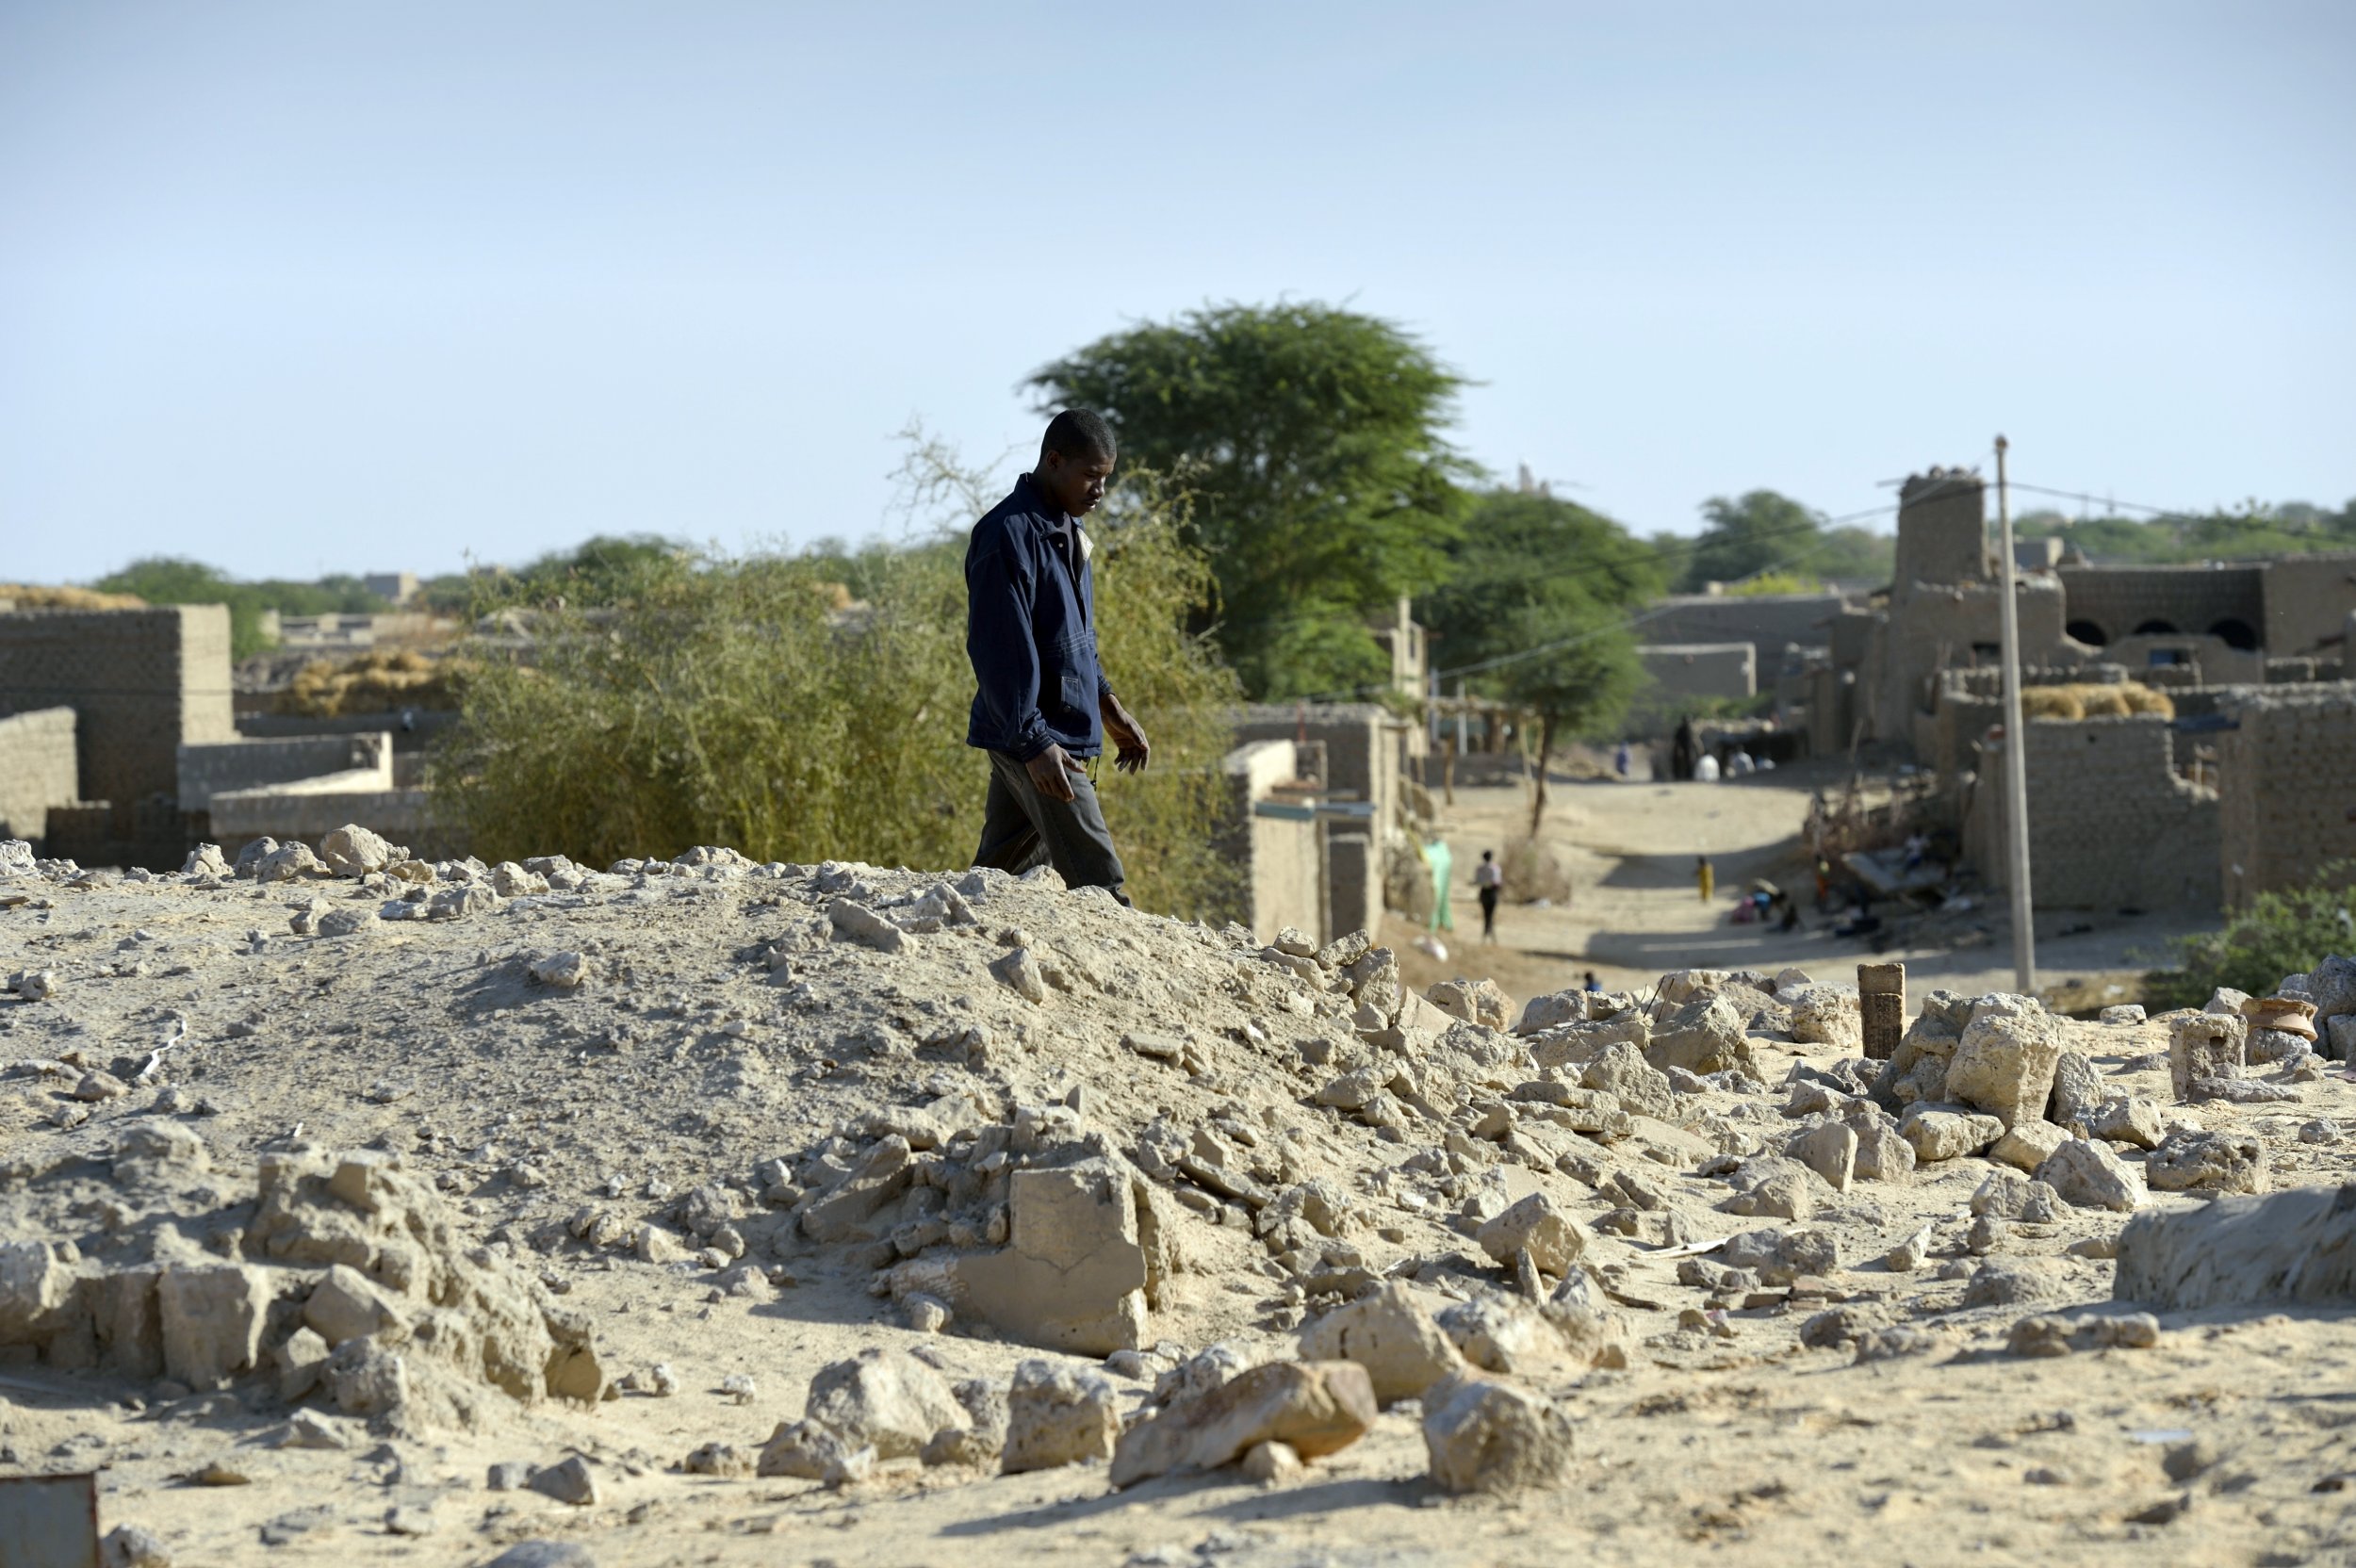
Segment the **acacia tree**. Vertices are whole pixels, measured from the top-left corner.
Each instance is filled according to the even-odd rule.
[[[1450,581],[1423,603],[1423,615],[1437,636],[1438,657],[1450,666],[1468,666],[1479,690],[1533,713],[1540,728],[1537,789],[1531,823],[1534,835],[1546,805],[1546,760],[1559,737],[1601,732],[1616,725],[1644,679],[1629,622],[1638,606],[1660,592],[1663,576],[1660,558],[1612,520],[1565,500],[1522,492],[1495,491],[1476,498],[1454,547]]]
[[[1271,698],[1344,690],[1379,679],[1386,666],[1367,629],[1366,615],[1430,588],[1445,571],[1464,497],[1457,485],[1477,471],[1444,439],[1460,380],[1399,326],[1373,317],[1313,303],[1212,307],[1107,336],[1038,371],[1030,380],[1046,407],[1093,407],[1114,426],[1123,457],[1181,480],[1194,496],[1190,535],[1210,559],[1216,599],[1198,608],[1197,626],[1210,629],[1252,695]]]

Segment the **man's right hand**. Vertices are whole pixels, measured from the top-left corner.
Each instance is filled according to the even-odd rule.
[[[1025,763],[1032,783],[1041,794],[1060,802],[1072,802],[1075,797],[1070,776],[1081,771],[1059,744],[1051,744]]]

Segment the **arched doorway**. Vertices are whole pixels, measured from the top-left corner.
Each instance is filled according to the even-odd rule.
[[[2134,629],[2134,635],[2139,636],[2159,635],[2179,635],[2179,628],[2165,619],[2153,618],[2138,624]]]
[[[2068,622],[2065,629],[2066,634],[2075,641],[2088,646],[2099,647],[2105,646],[2110,638],[2099,624],[2089,620],[2079,619]]]
[[[2213,624],[2208,629],[2208,634],[2219,638],[2231,648],[2242,651],[2255,651],[2259,645],[2258,634],[2247,622],[2235,617],[2227,617]]]

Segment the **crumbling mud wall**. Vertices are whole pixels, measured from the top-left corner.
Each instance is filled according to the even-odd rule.
[[[2356,858],[2356,683],[2344,681],[2303,688],[2243,688],[2220,707],[2238,727],[2217,733],[2224,896],[2235,907],[2245,906],[2259,893],[2304,884],[2326,863]]]
[[[2219,792],[2179,776],[2175,769],[2175,731],[2168,721],[2154,715],[2028,722],[2027,783],[2034,903],[2046,908],[2216,910],[2221,902]],[[1965,838],[1966,859],[1995,887],[2006,886],[2005,835],[1999,776],[2000,741],[1991,744],[1968,809]]]

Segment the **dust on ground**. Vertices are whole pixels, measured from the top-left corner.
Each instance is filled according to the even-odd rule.
[[[1661,824],[1633,786],[1563,792],[1562,824],[1592,877],[1569,911],[1513,914],[1529,980],[1421,995],[1363,941],[1323,951],[1160,919],[1040,878],[749,863],[725,850],[591,873],[563,861],[438,866],[292,845],[247,867],[131,879],[54,866],[0,872],[0,1467],[101,1473],[103,1523],[145,1530],[173,1563],[484,1564],[519,1542],[568,1543],[606,1568],[696,1563],[1252,1565],[1782,1560],[1834,1548],[1904,1562],[2283,1563],[2348,1560],[2356,1342],[2345,1306],[2136,1314],[2111,1300],[2111,1257],[2129,1207],[2198,1214],[2203,1193],[2146,1191],[2151,1143],[2180,1134],[2224,1163],[2191,1177],[2285,1187],[2346,1181],[2356,1085],[2308,1058],[2252,1069],[2260,1100],[2178,1103],[2164,1023],[2047,1021],[1998,999],[1988,1037],[2068,1045],[2067,1117],[2117,1125],[2083,1138],[2018,1113],[2084,1164],[2037,1166],[1968,1108],[1893,1118],[1943,1074],[1970,1003],[1939,1000],[1891,1067],[1861,1060],[1855,994],[1766,967],[1787,956],[1838,983],[1851,954],[1724,931],[1673,906],[1696,841],[1734,881],[1792,821],[1791,792],[1717,786]],[[1433,1368],[1507,1384],[1568,1424],[1546,1485],[1492,1495],[1441,1486],[1421,1397],[1394,1398],[1348,1446],[1261,1484],[1232,1464],[1112,1488],[1099,1461],[1001,1475],[1008,1385],[1026,1361],[1064,1373],[1105,1438],[1191,1411],[1246,1366],[1301,1356],[1302,1333],[1376,1300],[1397,1304]],[[959,1290],[963,1263],[1061,1245],[1007,1223],[1007,1177],[1085,1172],[1106,1256],[1139,1254],[1109,1312],[1081,1285],[1018,1304],[1082,1351],[1031,1348]],[[868,1353],[937,1393],[896,1449],[875,1408],[835,1433],[811,1387]],[[1522,1004],[1594,950],[1606,976],[1660,994]],[[1739,955],[1750,974],[1662,974]],[[1460,1463],[1527,1457],[1529,1431]]]

